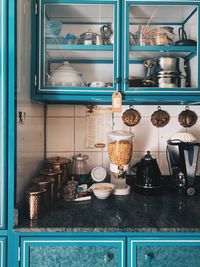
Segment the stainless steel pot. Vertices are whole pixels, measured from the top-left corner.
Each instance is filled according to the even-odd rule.
[[[161,74],[163,74],[167,72],[173,72],[181,74],[185,76],[186,76],[185,67],[185,60],[183,58],[167,57],[161,57],[157,59],[156,60],[155,72],[160,75]]]
[[[186,78],[182,75],[168,74],[164,74],[166,75],[157,75],[157,79],[158,87],[161,88],[171,88],[182,87],[186,87]]]

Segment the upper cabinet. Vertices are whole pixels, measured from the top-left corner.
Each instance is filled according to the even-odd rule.
[[[181,101],[188,100],[197,102],[200,95],[199,60],[199,43],[198,38],[200,30],[199,13],[199,1],[170,1],[166,2],[154,1],[87,0],[40,0],[33,5],[32,42],[32,98],[37,100],[58,101],[111,101],[111,94],[116,91],[121,91],[123,95],[123,100],[160,100]]]
[[[123,76],[124,83],[123,90],[127,95],[142,95],[151,96],[155,95],[164,96],[171,96],[175,99],[176,95],[188,95],[190,96],[199,95],[199,89],[200,85],[198,64],[199,66],[199,58],[198,54],[199,42],[198,38],[199,34],[199,7],[197,3],[188,1],[172,1],[164,2],[150,1],[146,2],[138,1],[126,1],[124,13],[124,53]]]
[[[5,212],[7,195],[6,192],[7,167],[7,111],[6,113],[7,106],[7,91],[8,87],[7,82],[7,22],[6,24],[7,18],[7,1],[2,0],[0,3],[0,33],[1,31],[0,40],[0,111],[1,109],[0,118],[0,174],[0,229],[5,229],[6,220],[6,216]]]
[[[38,16],[37,14],[38,29],[37,54],[33,63],[38,67],[34,78],[37,89],[36,94],[39,94],[41,98],[60,100],[58,99],[83,100],[92,97],[94,100],[102,95],[107,96],[109,101],[111,95],[114,91],[119,90],[120,75],[119,52],[119,17],[119,7],[117,1],[81,1],[45,1],[41,0],[38,4]]]

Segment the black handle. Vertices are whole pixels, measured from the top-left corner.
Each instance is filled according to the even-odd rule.
[[[187,35],[185,31],[181,26],[178,31],[180,41],[181,40],[187,40]]]

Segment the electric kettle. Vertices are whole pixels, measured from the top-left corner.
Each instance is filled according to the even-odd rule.
[[[141,159],[142,160],[132,167],[132,171],[135,171],[136,175],[134,183],[134,186],[139,192],[147,194],[156,194],[161,192],[162,185],[161,184],[161,173],[158,165],[156,159],[155,159],[150,155],[150,151],[147,151],[147,154]]]

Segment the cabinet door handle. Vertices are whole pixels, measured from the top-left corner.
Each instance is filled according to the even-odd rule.
[[[120,83],[121,82],[121,78],[115,78],[117,79],[113,82],[116,84]]]
[[[114,256],[114,254],[110,253],[108,253],[104,255],[104,263],[108,263],[113,260]]]
[[[145,262],[147,263],[151,263],[151,262],[155,257],[154,253],[152,252],[147,252],[149,253],[145,253],[144,258]]]

